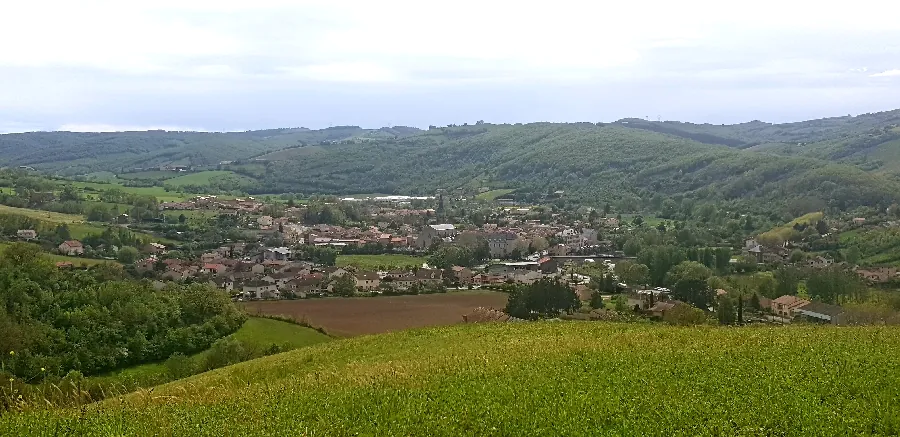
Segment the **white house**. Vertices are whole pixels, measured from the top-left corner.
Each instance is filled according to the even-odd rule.
[[[34,230],[29,229],[27,230],[18,230],[17,233],[17,237],[21,239],[23,239],[27,241],[33,240],[37,238],[37,232]]]

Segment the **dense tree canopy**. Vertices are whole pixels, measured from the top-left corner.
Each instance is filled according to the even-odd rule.
[[[4,370],[22,378],[40,378],[44,375],[62,375],[71,370],[92,374],[133,364],[164,359],[176,352],[188,354],[205,349],[216,340],[234,331],[243,323],[245,316],[236,309],[228,297],[221,292],[203,285],[178,286],[173,284],[158,292],[148,283],[123,279],[122,273],[103,267],[90,271],[71,271],[59,270],[42,256],[36,246],[17,243],[5,249],[0,256],[0,336],[1,361]]]

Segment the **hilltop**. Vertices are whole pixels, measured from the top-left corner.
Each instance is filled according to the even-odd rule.
[[[551,321],[547,322],[470,325],[411,331],[331,342],[228,367],[81,409],[37,411],[0,417],[0,433],[7,435],[38,434],[109,435],[188,434],[195,435],[626,435],[886,435],[900,433],[900,377],[894,361],[900,352],[900,331],[891,327],[680,328],[657,325]]]

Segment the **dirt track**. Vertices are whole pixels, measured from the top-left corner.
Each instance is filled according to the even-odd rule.
[[[462,322],[462,316],[477,307],[489,307],[501,309],[507,304],[507,294],[497,292],[451,292],[444,294],[405,296],[354,298],[332,298],[318,299],[248,302],[243,305],[249,314],[285,315],[299,320],[304,317],[314,325],[323,327],[332,334],[344,336],[352,336],[388,332],[420,327],[449,325]]]

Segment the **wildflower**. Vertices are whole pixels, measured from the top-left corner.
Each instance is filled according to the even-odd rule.
[[[11,350],[9,353],[9,355],[14,356],[15,354],[15,352]]]
[[[43,366],[41,369],[41,372],[45,372],[46,370]]]

